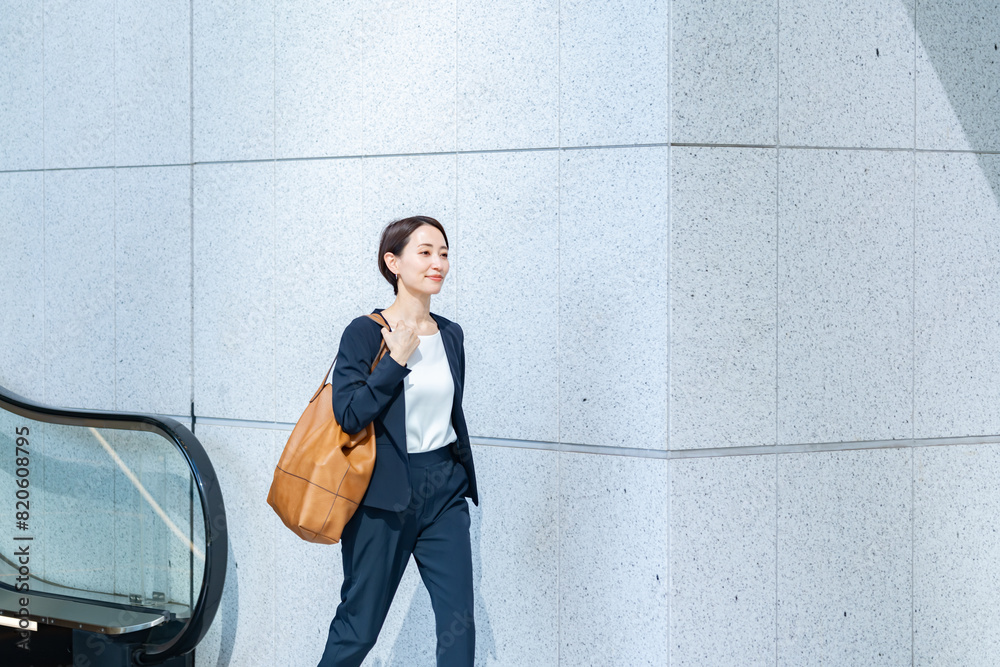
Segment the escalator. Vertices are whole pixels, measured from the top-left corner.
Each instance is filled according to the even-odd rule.
[[[228,544],[223,499],[211,461],[191,430],[172,418],[144,414],[62,409],[33,402],[0,387],[0,665],[119,667],[135,665],[193,666],[195,649],[211,625],[219,605],[225,579]]]

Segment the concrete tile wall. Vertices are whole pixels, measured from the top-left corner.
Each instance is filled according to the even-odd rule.
[[[244,162],[199,165],[194,170],[193,230],[194,294],[192,316],[194,320],[194,397],[203,413],[231,418],[273,421],[275,417],[275,305],[274,162]]]
[[[1000,99],[1000,80],[997,76],[999,46],[997,36],[1000,19],[995,3],[984,0],[969,2],[956,2],[952,0],[918,0],[916,4],[916,146],[930,149],[990,151],[1000,150],[1000,117],[994,112]]]
[[[43,69],[44,74],[43,131],[44,167],[48,169],[104,166],[114,164],[115,148],[115,1],[101,0],[86,4],[63,0],[44,2]]]
[[[115,247],[114,223],[115,172],[107,169],[47,171],[44,176],[44,306],[45,320],[44,349],[45,395],[39,399],[57,406],[115,410],[115,280],[115,254],[107,250]]]
[[[667,92],[668,86],[668,0],[649,0],[639,3],[624,3],[605,0],[564,0],[559,7],[560,17],[559,32],[560,146],[661,143],[668,140]]]
[[[193,102],[193,161],[272,159],[275,153],[275,29],[274,2],[232,2],[228,0],[213,0],[192,4],[193,58],[192,88]]]
[[[141,0],[115,0],[115,67],[114,76],[115,98],[115,164],[119,166],[186,163],[191,161],[191,70],[190,2],[182,0],[148,3]]]
[[[45,393],[44,300],[45,289],[44,274],[45,250],[44,228],[43,173],[36,171],[0,173],[0,247],[5,248],[5,259],[0,264],[0,283],[9,287],[0,290],[0,310],[4,315],[0,320],[0,366],[3,370],[0,380],[0,385],[25,397],[42,397]]]
[[[448,259],[459,272],[460,322],[466,334],[466,380],[463,407],[467,422],[479,424],[478,430],[483,436],[554,442],[559,441],[559,263],[550,260],[559,250],[559,154],[554,151],[519,151],[458,155],[459,205],[456,217],[458,235]],[[476,378],[505,377],[504,383],[475,380]]]
[[[364,153],[371,154],[454,151],[456,146],[456,55],[457,3],[438,0],[375,0],[366,4],[362,29],[364,79],[362,92]]]
[[[190,271],[191,233],[191,173],[188,167],[174,166],[115,170],[115,305],[116,403],[119,410],[182,415],[190,412],[191,380],[191,276]]]
[[[903,151],[779,151],[778,240],[778,443],[791,443],[912,438],[913,332],[913,156]]]
[[[912,493],[911,489],[912,453],[908,448],[799,454],[779,456],[777,475],[777,665],[832,664],[911,665]]]
[[[559,267],[560,441],[573,443],[665,449],[666,445],[667,341],[667,201],[667,149],[663,147],[566,151],[561,158]],[[632,425],[623,430],[622,422]]]
[[[328,370],[336,355],[342,323],[362,314],[359,304],[359,287],[350,272],[338,268],[347,265],[356,266],[361,263],[361,161],[356,159],[325,161],[292,161],[275,163],[274,186],[274,350],[276,413],[278,421],[295,422],[322,381],[322,373]]]
[[[514,148],[529,148],[559,145],[559,0],[519,0],[515,2],[496,3],[485,0],[457,2],[457,151]]]
[[[587,665],[613,664],[626,655],[632,664],[665,664],[667,657],[668,552],[666,539],[668,523],[667,460],[563,452],[559,453],[560,500],[559,509],[559,660],[561,664]]]
[[[560,453],[553,451],[473,445],[477,479],[483,489],[504,489],[505,505],[487,511],[483,500],[483,511],[473,511],[470,531],[473,548],[474,581],[477,593],[475,613],[477,653],[487,661],[491,655],[498,664],[535,665],[539,667],[558,664],[560,652],[561,566],[559,555],[563,548],[560,542],[561,510],[564,496],[560,492]],[[490,496],[499,497],[502,492],[490,491]],[[506,554],[502,559],[490,554]]]
[[[962,153],[924,153],[917,156],[915,267],[915,436],[920,437],[969,436],[1000,432],[1000,417],[994,407],[1000,403],[1000,361],[994,343],[1000,339],[1000,323],[995,316],[1000,281],[1000,204],[993,189],[1000,183],[1000,156]]]
[[[224,496],[227,516],[228,568],[221,604],[215,620],[196,650],[196,661],[201,664],[259,665],[298,664],[278,659],[278,638],[292,630],[286,606],[291,591],[286,593],[285,584],[289,573],[297,571],[318,590],[323,590],[319,559],[308,559],[305,551],[299,550],[294,561],[278,563],[280,529],[287,530],[265,500],[275,468],[257,462],[277,461],[280,451],[278,434],[274,430],[205,425],[197,425],[196,434],[211,459]],[[300,618],[318,616],[320,609],[310,610]],[[261,640],[261,628],[271,628],[265,639]],[[295,582],[297,592],[301,590],[300,582]]]
[[[358,0],[325,0],[307,3],[300,0],[275,0],[274,7],[274,126],[275,157],[282,158],[362,154],[362,55],[361,36],[362,2]]]
[[[764,445],[776,443],[775,398],[777,351],[774,343],[777,314],[777,153],[774,149],[702,148],[675,148],[672,153],[670,307],[670,448],[677,449]]]
[[[774,144],[777,140],[778,100],[778,0],[726,0],[722,2],[705,3],[694,0],[674,0],[671,6],[671,94],[672,108],[671,141],[685,143]]]
[[[995,444],[948,447],[929,447],[914,451],[914,560],[913,589],[914,665],[996,665],[1000,638],[1000,627],[995,621],[995,601],[1000,593],[1000,579],[993,565],[1000,554],[1000,541],[995,525],[995,518],[1000,507],[1000,493],[993,472],[1000,461],[1000,449]]]
[[[699,666],[708,664],[773,665],[775,660],[777,519],[775,455],[708,458],[671,461],[670,471],[670,664]]]
[[[779,140],[784,145],[859,147],[912,147],[914,139],[914,0],[879,3],[851,0],[833,5],[819,4],[805,0],[787,0],[780,3],[778,40]]]
[[[43,4],[29,0],[4,3],[4,20],[0,25],[0,62],[4,63],[3,74],[0,78],[0,127],[4,127],[3,138],[0,142],[0,170],[38,169],[43,167],[43,54]]]
[[[315,664],[334,613],[341,579],[339,549],[306,545],[282,528],[264,500],[281,445],[333,356],[345,322],[391,301],[391,289],[375,268],[380,230],[392,219],[418,213],[438,217],[450,232],[452,272],[432,308],[465,327],[468,358],[466,413],[473,434],[484,505],[472,508],[479,664],[907,664],[988,664],[999,620],[991,607],[993,545],[986,520],[997,501],[988,480],[998,427],[996,288],[1000,184],[997,162],[995,3],[928,0],[822,6],[800,0],[699,4],[687,0],[462,2],[331,1],[38,3],[0,2],[0,301],[0,385],[60,406],[188,414],[220,421],[198,427],[227,494],[232,554],[223,606],[198,654],[199,662],[248,665]],[[367,665],[432,661],[434,615],[415,568],[410,566]],[[60,465],[52,464],[49,485],[59,490]],[[262,643],[259,627],[278,629]]]

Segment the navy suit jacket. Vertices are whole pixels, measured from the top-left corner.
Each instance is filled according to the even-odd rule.
[[[373,422],[376,440],[376,460],[371,480],[360,505],[396,511],[406,510],[412,494],[406,440],[405,409],[403,379],[411,370],[395,361],[387,351],[373,371],[369,371],[383,340],[381,332],[382,324],[367,316],[358,316],[344,330],[331,379],[334,415],[345,432],[357,433]],[[467,472],[469,487],[464,496],[470,497],[478,507],[479,502],[470,441],[462,407],[465,363],[464,346],[464,333],[459,325],[439,315],[429,313],[438,325],[454,383],[454,399],[451,407],[452,423],[458,439],[451,449]],[[372,313],[380,313],[383,309],[377,308]]]

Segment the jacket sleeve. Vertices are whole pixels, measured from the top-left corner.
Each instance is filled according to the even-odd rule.
[[[387,351],[373,371],[369,370],[378,352],[380,342],[373,342],[363,329],[367,324],[357,318],[346,327],[342,336],[331,379],[333,411],[336,419],[346,433],[351,434],[360,432],[380,414],[390,401],[394,390],[411,369],[396,362]]]
[[[460,378],[464,392],[465,380],[465,363],[464,340],[464,331],[456,324],[459,334],[460,364]]]

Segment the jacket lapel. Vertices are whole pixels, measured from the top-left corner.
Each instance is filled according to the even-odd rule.
[[[458,419],[456,407],[461,404],[463,389],[459,381],[458,355],[457,344],[452,338],[450,329],[435,315],[431,313],[440,331],[454,385],[454,396],[452,409],[453,423],[457,430]],[[405,392],[401,387],[398,400],[392,402],[387,411],[385,423],[388,434],[396,447],[405,455],[407,451],[406,445],[405,402]],[[373,312],[379,312],[383,309],[377,309]]]
[[[459,404],[462,394],[462,388],[459,382],[458,353],[455,342],[450,334],[452,333],[446,325],[435,315],[431,313],[436,322],[441,333],[441,337],[446,353],[453,381],[455,396],[455,404]]]

